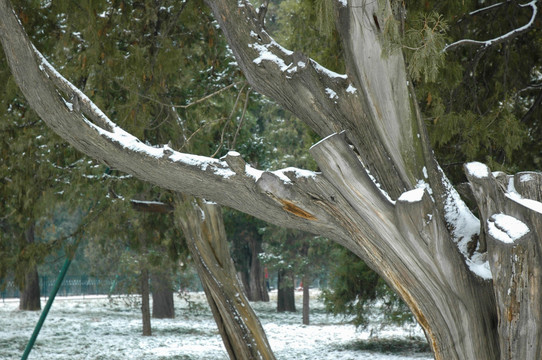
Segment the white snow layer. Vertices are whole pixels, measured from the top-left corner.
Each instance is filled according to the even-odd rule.
[[[501,214],[495,214],[487,221],[489,234],[495,239],[504,243],[513,243],[528,233],[530,230],[525,223],[511,216],[500,213]]]
[[[511,177],[508,184],[507,191],[505,194],[506,197],[520,204],[525,207],[542,214],[542,203],[535,200],[523,198],[516,190],[514,184],[514,179],[515,178]],[[520,181],[529,181],[522,178],[520,177]]]
[[[258,65],[262,63],[261,62],[265,60],[273,62],[278,65],[282,72],[286,70],[292,65],[290,64],[287,65],[283,59],[272,53],[269,49],[270,45],[263,45],[256,43],[248,46],[253,48],[259,52],[259,56],[255,59],[254,58],[253,62]]]
[[[166,360],[171,359],[202,360],[227,360],[228,356],[203,293],[190,293],[190,299],[196,306],[192,308],[177,296],[175,300],[176,319],[152,319],[153,336],[141,337],[141,312],[138,306],[129,306],[125,299],[114,296],[110,300],[105,296],[57,297],[30,355],[30,359],[65,360],[102,359],[127,359]],[[429,353],[392,354],[355,350],[355,344],[370,340],[372,335],[381,339],[405,339],[412,336],[419,338],[424,336],[420,326],[395,327],[383,325],[379,318],[370,319],[369,329],[363,330],[357,329],[345,319],[326,315],[323,304],[318,298],[319,292],[311,288],[311,326],[302,326],[300,313],[276,313],[276,290],[270,293],[271,301],[251,304],[259,316],[277,360],[298,359],[331,360],[429,360],[433,357]],[[18,311],[18,299],[7,299],[0,303],[0,358],[4,360],[20,359],[25,346],[39,317],[39,312]],[[301,292],[296,292],[296,305],[301,308]],[[137,295],[129,298],[138,301]]]
[[[472,272],[482,278],[487,280],[492,279],[492,276],[488,262],[483,255],[476,251],[473,255],[469,257],[468,244],[474,236],[479,235],[480,229],[480,222],[470,211],[448,179],[444,177],[444,185],[449,194],[445,202],[444,211],[445,209],[445,217],[448,224],[452,225],[452,236],[464,258],[467,265]],[[469,173],[473,170],[477,175],[484,176],[484,171],[476,164],[471,167]],[[442,170],[439,166],[439,171],[442,172]]]
[[[213,158],[177,152],[167,146],[161,147],[154,147],[143,143],[138,139],[115,124],[82,92],[67,80],[59,73],[54,68],[35,47],[34,50],[41,62],[40,69],[46,68],[56,77],[65,83],[78,97],[91,106],[93,113],[97,116],[113,130],[109,131],[98,126],[85,118],[85,122],[91,127],[95,129],[101,135],[117,143],[127,149],[145,154],[152,157],[161,158],[165,155],[172,161],[198,167],[204,171],[210,166],[214,174],[226,178],[232,177],[235,173],[229,169],[226,163]],[[71,107],[70,111],[74,110]]]
[[[338,96],[336,92],[330,88],[326,88],[325,91],[327,95],[328,95],[330,99],[338,99]]]
[[[348,88],[347,86],[346,92],[353,94],[358,90],[353,86],[351,85],[353,84],[349,84]]]
[[[421,201],[423,197],[425,189],[421,187],[402,193],[398,199],[398,201],[408,202],[412,203]]]
[[[484,178],[489,176],[489,169],[485,164],[478,162],[471,162],[469,163],[465,164],[467,172],[471,175],[477,178]]]

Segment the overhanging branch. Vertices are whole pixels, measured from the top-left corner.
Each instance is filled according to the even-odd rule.
[[[231,155],[222,160],[177,152],[167,146],[157,147],[146,145],[113,123],[92,102],[89,98],[54,69],[45,58],[37,53],[13,11],[8,0],[0,0],[0,39],[14,78],[31,106],[50,128],[80,151],[105,163],[110,167],[129,173],[140,179],[171,190],[205,198],[236,209],[273,223],[312,232],[319,232],[333,238],[329,218],[316,217],[310,220],[296,215],[286,209],[269,189],[263,190],[261,186],[266,184],[265,178],[271,177],[279,179],[274,188],[279,191],[303,193],[303,189],[298,189],[297,178],[289,178],[285,175],[288,171],[269,173],[254,169],[242,161],[231,160],[237,156]],[[237,167],[230,164],[245,164]],[[60,97],[59,91],[65,95]]]
[[[523,26],[513,30],[505,34],[495,38],[488,40],[482,41],[470,39],[463,39],[450,44],[446,46],[443,50],[444,52],[452,50],[460,46],[467,45],[478,45],[486,48],[500,44],[518,36],[530,30],[534,23],[538,10],[537,4],[538,0],[534,0],[526,4],[519,4],[520,7],[532,7],[532,15],[528,23]]]

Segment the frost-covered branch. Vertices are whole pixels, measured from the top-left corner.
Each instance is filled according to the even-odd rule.
[[[500,6],[506,3],[504,2],[498,2],[500,3],[493,4],[486,7],[475,10],[469,13],[471,16],[476,14],[490,10]]]
[[[13,76],[30,105],[53,130],[80,151],[114,168],[164,188],[205,198],[250,214],[273,223],[309,231],[325,233],[331,237],[331,217],[309,201],[310,197],[304,195],[303,187],[322,180],[316,173],[293,169],[271,172],[256,170],[245,163],[239,154],[230,153],[223,160],[177,152],[167,146],[152,146],[144,143],[112,122],[89,98],[54,69],[44,57],[35,50],[7,0],[0,0],[0,40]]]
[[[348,106],[349,97],[355,96],[355,87],[346,75],[333,72],[301,53],[284,48],[269,35],[262,24],[260,11],[252,6],[249,1],[206,0],[206,3],[211,7],[220,26],[227,38],[239,65],[253,88],[257,91],[272,98],[287,109],[291,111],[312,128],[315,132],[324,137],[344,128],[341,123],[342,115],[337,105]]]
[[[446,46],[443,50],[445,52],[453,49],[459,46],[466,45],[479,45],[485,48],[496,45],[502,43],[523,33],[529,30],[532,26],[537,15],[538,9],[537,4],[538,0],[534,0],[526,4],[519,4],[520,7],[532,7],[532,15],[528,23],[523,26],[513,30],[505,34],[495,38],[488,40],[482,41],[470,39],[463,39],[450,44]]]

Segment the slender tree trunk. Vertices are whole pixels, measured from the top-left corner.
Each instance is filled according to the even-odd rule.
[[[277,312],[296,312],[295,303],[295,290],[293,280],[293,274],[286,270],[282,269],[278,271],[278,283],[277,306]]]
[[[230,255],[223,223],[221,210],[218,205],[193,198],[182,197],[175,210],[186,240],[188,248],[193,259],[224,344],[231,359],[275,359],[261,325],[242,290],[242,286],[238,280],[233,262]]]
[[[308,275],[304,274],[302,279],[303,289],[303,298],[302,321],[304,325],[308,325],[310,324],[309,315],[310,308],[309,285],[310,280]]]
[[[20,298],[19,309],[22,310],[35,311],[41,309],[40,297],[40,293],[39,276],[36,265],[32,265],[26,273],[24,277],[24,283],[20,293]],[[25,235],[27,243],[30,244],[34,243],[34,223],[25,231]]]
[[[249,300],[254,301],[260,301],[269,302],[269,296],[266,285],[264,275],[264,269],[259,259],[259,255],[262,251],[261,239],[252,237],[248,239],[249,243],[249,247],[251,252],[251,263],[249,274],[249,282],[250,284],[249,289],[250,293]]]
[[[174,297],[171,279],[168,273],[152,271],[151,275],[152,295],[153,302],[152,307],[152,318],[175,318],[174,301]]]
[[[150,309],[149,302],[149,270],[144,266],[141,270],[140,279],[141,303],[142,321],[143,325],[142,334],[144,336],[152,336],[151,323]]]

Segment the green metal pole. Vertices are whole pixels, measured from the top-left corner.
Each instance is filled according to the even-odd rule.
[[[69,256],[65,261],[63,266],[57,278],[48,300],[40,316],[40,318],[28,343],[22,356],[21,360],[26,360],[29,354],[33,347],[38,335],[50,309],[64,278],[71,263],[71,259]]]

